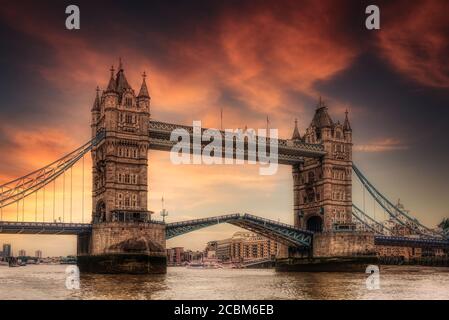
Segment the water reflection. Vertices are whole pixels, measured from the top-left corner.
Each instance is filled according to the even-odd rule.
[[[242,299],[258,300],[267,299],[429,299],[449,299],[449,268],[411,267],[382,267],[380,274],[380,290],[367,290],[365,283],[368,275],[363,273],[278,273],[271,269],[228,269],[220,269],[198,270],[179,267],[169,269],[167,275],[102,275],[82,274],[80,290],[72,291],[65,288],[65,265],[32,265],[24,267],[16,268],[0,267],[0,300],[5,299],[184,299],[188,300],[193,299],[235,300]]]

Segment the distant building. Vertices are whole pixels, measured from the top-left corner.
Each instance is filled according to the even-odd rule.
[[[180,265],[182,264],[184,255],[183,256],[184,250],[184,248],[182,247],[175,247],[173,248],[167,249],[167,264],[170,265]]]
[[[280,248],[281,245],[274,241],[251,232],[241,231],[236,233],[230,238],[216,241],[216,250],[215,254],[218,260],[225,262],[225,261],[238,262],[257,259],[268,258],[275,256]],[[211,251],[209,248],[208,252]],[[209,247],[209,243],[207,248]]]
[[[19,256],[23,257],[26,256],[26,251],[22,249],[20,250],[19,251],[18,257]]]
[[[12,256],[12,253],[11,244],[3,244],[3,257],[8,257]]]
[[[204,253],[200,251],[196,251],[188,250],[183,253],[183,262],[201,261],[203,258]]]
[[[36,250],[35,253],[35,257],[39,259],[43,258],[42,257],[42,251],[40,250]]]
[[[208,259],[216,259],[217,241],[209,241],[204,251],[204,257]]]

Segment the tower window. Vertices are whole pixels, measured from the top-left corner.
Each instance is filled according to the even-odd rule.
[[[131,107],[132,105],[132,98],[128,97],[126,98],[125,99],[125,104],[127,107]]]

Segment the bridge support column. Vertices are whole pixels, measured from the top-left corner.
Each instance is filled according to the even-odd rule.
[[[374,242],[374,234],[367,232],[330,232],[326,233],[318,233],[314,235],[313,244],[310,256],[305,255],[301,251],[289,249],[288,258],[277,259],[276,270],[281,271],[326,272],[365,272],[367,266],[371,264],[378,264],[379,262]]]
[[[94,273],[124,273],[133,274],[166,273],[165,224],[146,222],[107,222],[94,224],[92,230],[90,237],[85,235],[79,238],[78,243],[79,247],[78,264],[81,272]],[[86,247],[89,251],[85,252]]]

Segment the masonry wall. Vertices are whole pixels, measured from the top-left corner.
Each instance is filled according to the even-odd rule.
[[[134,223],[112,222],[106,222],[108,223],[94,224],[93,226],[91,240],[91,254],[100,254],[105,253],[110,246],[132,238],[146,237],[159,244],[164,248],[164,254],[166,246],[165,233],[165,225],[156,223]]]
[[[363,255],[376,255],[376,249],[374,243],[374,237],[373,233],[363,232],[333,232],[329,233],[315,234],[313,241],[313,257],[329,257]]]

